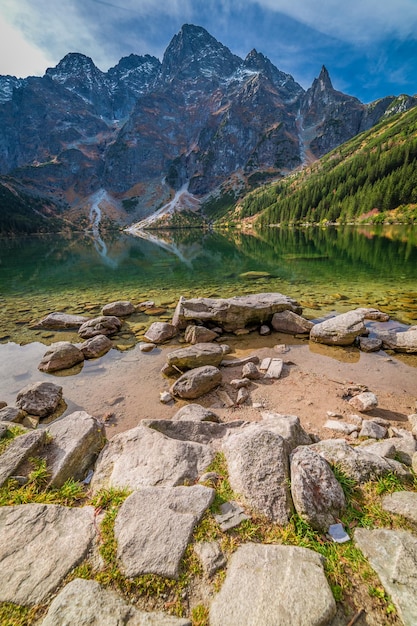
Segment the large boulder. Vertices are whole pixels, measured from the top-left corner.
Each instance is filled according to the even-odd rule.
[[[184,370],[196,368],[208,365],[218,366],[221,362],[224,355],[224,351],[220,345],[211,343],[199,343],[192,346],[175,350],[167,354],[167,362],[169,366]]]
[[[105,433],[104,426],[95,418],[83,411],[77,411],[53,423],[48,429],[52,439],[46,450],[47,465],[50,475],[50,485],[59,488],[70,478],[77,480],[82,480],[88,468],[92,465],[105,442]]]
[[[41,417],[45,417],[54,413],[58,406],[62,398],[62,387],[49,382],[36,382],[28,385],[18,393],[16,403],[18,407],[30,414]]]
[[[61,583],[67,574],[84,559],[91,548],[95,536],[94,507],[70,508],[58,505],[34,504],[0,507],[0,569],[5,575],[0,576],[0,602],[9,602],[25,606],[41,604]]]
[[[366,331],[363,314],[356,311],[350,311],[346,313],[341,314],[314,325],[310,332],[310,339],[315,342],[330,345],[351,345],[357,337],[365,333]]]
[[[226,457],[231,487],[237,493],[244,497],[248,505],[254,508],[264,515],[273,522],[283,525],[289,523],[292,507],[289,485],[288,449],[285,441],[281,436],[262,428],[258,424],[254,423],[241,431],[230,435],[224,442],[223,447]]]
[[[113,345],[112,341],[105,335],[99,334],[87,340],[78,347],[84,356],[85,359],[91,359],[100,357],[107,353],[111,349]]]
[[[115,524],[115,537],[117,541],[117,556],[125,576],[134,577],[149,573],[171,578],[178,578],[180,561],[191,538],[193,530],[214,498],[215,490],[200,485],[188,487],[153,487],[134,492],[123,503],[118,513]]]
[[[277,293],[264,293],[232,297],[228,299],[217,298],[198,298],[186,299],[181,296],[173,317],[173,324],[182,330],[191,322],[212,322],[227,331],[234,331],[245,327],[250,324],[260,325],[270,321],[275,313],[285,310],[291,310],[299,314],[303,313],[300,305],[294,300],[284,295]]]
[[[400,462],[368,452],[366,446],[361,446],[353,447],[347,444],[345,440],[330,440],[332,439],[313,444],[311,448],[325,459],[332,465],[338,464],[344,472],[359,483],[367,482],[371,480],[375,480],[389,473],[393,473],[399,476],[406,477],[411,477],[411,472]]]
[[[78,332],[83,339],[88,339],[97,335],[102,335],[111,336],[115,334],[120,330],[122,323],[116,316],[105,316],[103,315],[88,321],[81,325]]]
[[[80,315],[73,315],[60,312],[53,312],[44,317],[38,322],[30,327],[34,328],[56,330],[73,329],[77,329],[90,318]]]
[[[116,592],[103,588],[97,581],[77,578],[67,584],[53,600],[43,621],[40,626],[123,626],[191,626],[191,622],[187,619],[179,618],[159,612],[144,612],[126,603]]]
[[[187,371],[177,379],[170,389],[170,394],[186,399],[195,399],[207,393],[219,385],[222,380],[222,375],[219,369],[213,366],[207,365],[209,366],[200,367]]]
[[[397,352],[408,353],[417,353],[417,329],[413,330],[409,330],[402,332],[397,332],[391,331],[378,333],[378,337],[382,340],[383,348],[393,350]]]
[[[397,609],[400,618],[405,626],[415,626],[417,613],[417,596],[416,592],[417,574],[417,537],[411,533],[406,531],[381,529],[369,530],[362,528],[357,528],[354,534],[355,542],[368,560],[371,566],[378,575],[385,590],[390,596]]]
[[[75,365],[84,361],[84,355],[82,351],[71,343],[65,341],[53,343],[45,353],[41,361],[38,366],[38,370],[45,372],[53,372],[71,368]]]
[[[290,310],[286,310],[279,313],[275,313],[271,322],[272,326],[275,331],[290,334],[302,334],[309,333],[313,325],[313,323]]]
[[[219,593],[215,596],[210,609],[210,626],[217,626],[323,626],[330,623],[336,612],[336,604],[324,573],[322,558],[316,552],[302,547],[278,545],[245,544],[239,547],[230,560],[225,581]]]
[[[106,304],[102,309],[102,316],[114,316],[121,317],[130,315],[134,313],[136,309],[132,302],[128,301],[117,301]]]
[[[8,446],[0,457],[0,488],[5,483],[8,478],[19,473],[19,469],[30,457],[38,455],[42,449],[46,441],[46,430],[37,430],[35,431],[23,434],[15,438]]]
[[[342,489],[325,459],[315,452],[308,446],[301,446],[295,450],[291,456],[291,490],[294,506],[298,514],[314,528],[320,531],[326,532],[331,524],[335,524],[346,506],[345,496]]]
[[[102,451],[97,461],[94,475],[91,483],[93,491],[109,487],[139,489],[152,486],[177,486],[187,483],[194,483],[205,470],[214,458],[214,453],[208,446],[191,442],[172,439],[156,431],[139,424],[137,427],[114,436]]]
[[[178,332],[176,327],[171,324],[164,322],[153,322],[148,329],[145,334],[145,338],[149,341],[155,344],[161,344],[169,340],[175,336]]]

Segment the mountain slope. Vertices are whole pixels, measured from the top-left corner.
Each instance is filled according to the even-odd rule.
[[[375,127],[359,135],[337,148],[310,167],[275,184],[268,185],[247,195],[225,219],[232,222],[251,217],[257,225],[266,226],[270,224],[331,221],[345,222],[370,220],[377,221],[400,219],[404,221],[417,221],[417,107],[383,121]]]

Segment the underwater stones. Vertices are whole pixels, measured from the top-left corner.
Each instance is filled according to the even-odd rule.
[[[115,334],[120,330],[122,323],[116,316],[99,316],[88,321],[81,325],[78,332],[83,339],[88,339],[100,334],[108,336]]]
[[[73,315],[60,312],[54,312],[49,314],[31,326],[34,329],[48,329],[53,330],[74,329],[78,329],[83,323],[87,322],[89,318],[81,315]]]
[[[122,317],[130,315],[134,313],[136,309],[134,305],[129,301],[117,301],[106,304],[102,309],[102,316],[113,316]]]

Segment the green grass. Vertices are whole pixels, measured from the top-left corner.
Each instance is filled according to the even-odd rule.
[[[0,439],[0,456],[4,452],[13,440],[18,436],[24,433],[25,429],[17,425],[10,425],[7,429],[4,437]]]

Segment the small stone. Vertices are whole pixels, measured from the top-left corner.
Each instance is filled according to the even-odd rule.
[[[261,325],[261,326],[259,330],[259,334],[262,336],[267,336],[271,334],[271,330],[269,326],[265,325]]]
[[[233,400],[225,390],[221,389],[217,391],[217,395],[222,403],[222,404],[228,408],[232,408],[235,404]]]
[[[226,565],[227,561],[217,541],[210,542],[199,542],[194,545],[194,550],[201,562],[206,573],[209,577],[213,576],[217,571]]]
[[[271,358],[268,357],[263,359],[259,367],[259,370],[265,372],[268,368],[271,362]]]
[[[264,378],[266,378],[279,379],[282,373],[283,367],[283,362],[282,360],[277,358],[273,358],[264,376]]]
[[[265,408],[264,403],[260,402],[254,402],[253,401],[252,408],[257,409],[261,409]]]
[[[151,352],[156,346],[156,344],[154,343],[150,343],[142,342],[140,343],[139,344],[139,348],[141,352],[146,352],[144,353]]]
[[[361,429],[359,433],[359,437],[368,437],[376,439],[383,439],[387,434],[387,429],[371,420],[363,420]]]
[[[150,342],[156,344],[160,344],[165,342],[169,340],[174,337],[177,333],[177,329],[171,324],[164,322],[153,322],[149,327],[145,334],[145,338]]]
[[[242,378],[240,379],[234,379],[230,381],[230,385],[235,389],[237,390],[243,387],[248,387],[251,385],[251,381],[247,378]]]
[[[186,342],[193,344],[201,343],[210,342],[218,337],[217,333],[203,326],[190,325],[186,328],[184,337]]]
[[[214,515],[215,521],[219,524],[221,531],[225,532],[241,524],[244,520],[251,519],[244,512],[243,508],[233,501],[223,503],[220,507],[220,514]]]
[[[165,404],[168,404],[174,400],[172,396],[169,392],[165,391],[161,392],[160,393],[160,401]]]
[[[241,387],[238,392],[236,400],[236,405],[240,406],[241,405],[243,404],[248,400],[249,396],[249,392],[247,388],[245,387]]]
[[[382,340],[377,338],[373,338],[361,337],[359,339],[359,344],[361,351],[370,353],[371,352],[375,352],[380,350],[382,346]]]
[[[242,369],[242,378],[247,378],[251,380],[255,380],[260,378],[260,373],[257,367],[254,363],[250,362],[246,364],[245,364]]]
[[[358,430],[358,426],[355,424],[351,424],[344,422],[332,420],[327,420],[324,425],[324,428],[345,434],[345,435],[349,435],[354,432]]]
[[[359,411],[364,412],[372,410],[378,406],[378,400],[376,395],[371,392],[364,392],[355,396],[349,400],[349,404]]]
[[[80,350],[83,354],[85,359],[91,359],[100,357],[107,353],[111,349],[113,345],[111,340],[107,336],[103,335],[97,335],[89,339],[80,345]]]
[[[340,414],[332,411],[326,411],[327,416],[330,418],[335,418],[340,419],[344,417]]]
[[[0,410],[0,421],[5,422],[21,423],[23,420],[26,414],[21,408],[10,406],[6,406]]]
[[[102,312],[102,316],[113,316],[122,317],[130,315],[135,312],[135,308],[133,304],[129,301],[117,301],[108,304],[103,307]]]
[[[289,352],[290,348],[284,344],[278,344],[274,346],[274,350],[279,353],[285,353]]]

